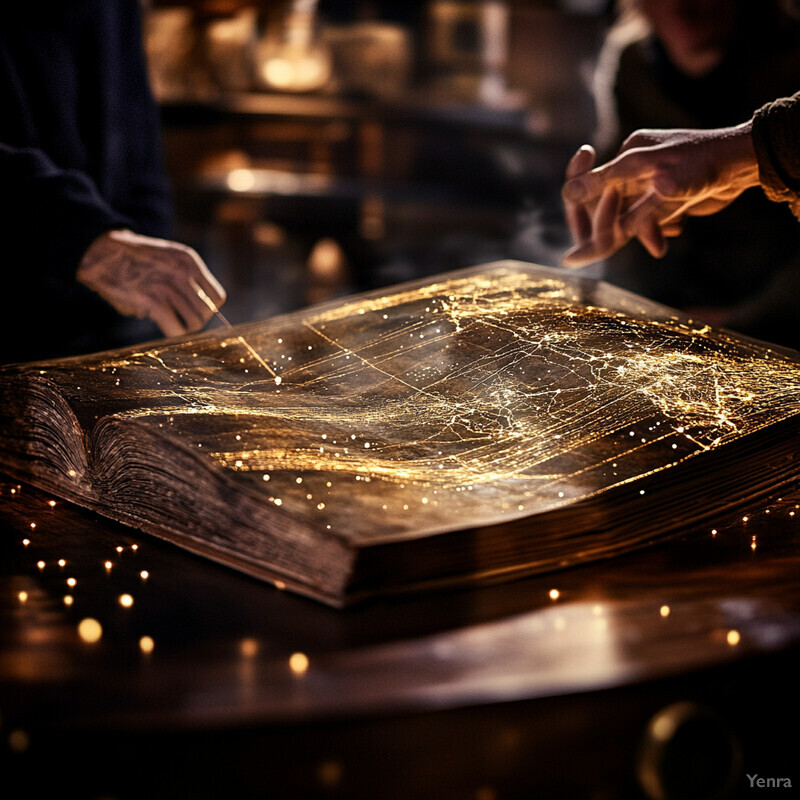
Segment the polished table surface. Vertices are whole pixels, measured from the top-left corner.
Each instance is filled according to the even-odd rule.
[[[69,788],[78,797],[419,797],[499,800],[506,797],[645,798],[635,773],[675,769],[646,728],[664,710],[673,722],[685,711],[702,734],[698,769],[716,770],[714,742],[730,746],[733,787],[722,796],[750,796],[750,775],[800,781],[793,743],[778,730],[798,712],[795,684],[800,653],[800,489],[718,522],[615,560],[504,584],[375,601],[340,612],[268,586],[5,478],[0,483],[0,727],[4,775],[21,775],[19,798]],[[674,777],[680,789],[661,789],[663,797],[711,797],[696,772],[688,775],[682,741],[672,740],[682,765]],[[100,639],[90,638],[85,620],[93,620]]]

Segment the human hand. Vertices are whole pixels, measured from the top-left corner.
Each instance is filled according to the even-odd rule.
[[[685,217],[713,214],[725,207],[747,188],[758,184],[758,167],[750,133],[750,122],[732,128],[705,130],[686,129],[637,131],[626,140],[617,156],[605,165],[594,167],[595,151],[585,144],[569,162],[562,191],[566,217],[575,244],[562,259],[564,266],[579,267],[608,257],[633,238],[638,238],[652,256],[659,258],[666,252],[667,238],[680,234]]]
[[[140,235],[127,230],[112,230],[98,237],[86,251],[77,272],[77,279],[102,297],[121,314],[152,319],[167,337],[201,329],[214,312],[197,290],[198,285],[218,309],[225,301],[225,292],[198,254],[191,248],[179,243]]]

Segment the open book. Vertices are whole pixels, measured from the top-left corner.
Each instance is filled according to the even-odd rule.
[[[337,607],[377,593],[463,581],[498,580],[611,556],[703,524],[796,478],[800,355],[710,328],[618,288],[562,271],[512,261],[494,263],[341,300],[259,322],[89,356],[6,367],[0,371],[0,469],[121,522]]]

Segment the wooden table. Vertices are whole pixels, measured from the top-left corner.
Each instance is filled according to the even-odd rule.
[[[718,526],[608,562],[498,586],[393,599],[338,612],[290,595],[83,511],[9,479],[0,480],[0,757],[4,797],[223,798],[542,798],[644,799],[637,777],[637,764],[663,787],[662,797],[713,797],[710,787],[720,774],[735,774],[733,788],[723,797],[752,796],[748,774],[800,783],[794,740],[779,729],[784,720],[792,731],[798,709],[796,679],[800,655],[800,497],[784,496]],[[103,634],[94,643],[80,638],[86,618],[98,622]],[[646,731],[655,717],[660,738]]]

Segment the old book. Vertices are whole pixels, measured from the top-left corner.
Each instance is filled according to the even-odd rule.
[[[84,357],[4,367],[0,373],[0,467],[12,476],[193,551],[337,607],[379,593],[524,575],[609,557],[702,525],[795,479],[800,365],[799,355],[711,328],[642,298],[575,274],[509,260],[348,298],[259,322]]]

